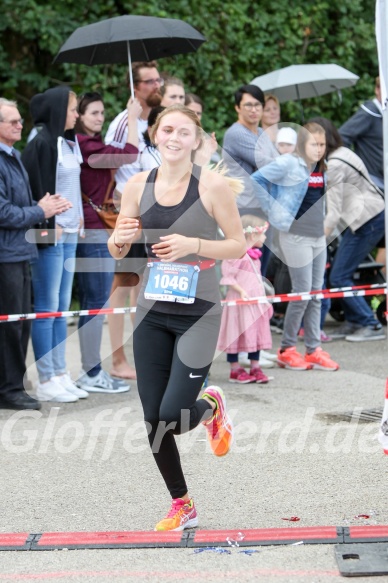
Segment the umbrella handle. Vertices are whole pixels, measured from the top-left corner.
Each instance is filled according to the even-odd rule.
[[[130,87],[132,100],[134,97],[134,87],[133,83],[132,66],[131,60],[130,45],[129,41],[127,41],[127,49],[128,59],[129,73]]]

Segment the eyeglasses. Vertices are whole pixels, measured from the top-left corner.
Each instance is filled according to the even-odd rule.
[[[243,107],[247,110],[252,110],[254,109],[259,110],[264,106],[259,102],[255,103],[248,103],[242,104],[242,108]]]
[[[0,120],[0,123],[6,123],[12,125],[13,127],[17,127],[18,124],[23,125],[24,123],[24,119],[20,118],[21,119],[5,121],[6,120]]]
[[[156,84],[158,84],[161,86],[165,85],[164,84],[164,79],[162,78],[155,78],[157,79],[140,80],[139,83],[144,83],[149,86]]]

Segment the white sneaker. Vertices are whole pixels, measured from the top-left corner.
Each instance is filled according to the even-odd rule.
[[[261,350],[260,353],[260,357],[263,357],[264,359],[272,361],[277,362],[277,355],[272,353],[265,350]]]
[[[276,367],[275,366],[275,362],[273,360],[269,360],[261,355],[261,353],[260,352],[259,364],[260,368],[267,368],[267,369]]]
[[[246,352],[240,352],[238,355],[238,362],[243,365],[250,365],[250,361],[248,358],[248,353]]]
[[[42,383],[38,382],[36,385],[36,394],[38,401],[62,402],[60,403],[74,402],[78,401],[78,397],[66,391],[62,385],[57,381],[57,377],[52,377],[49,381]]]
[[[86,374],[84,370],[81,370],[80,376],[76,382],[77,387],[89,392],[109,393],[113,394],[126,392],[130,390],[130,386],[125,381],[121,380],[115,379],[105,371],[101,369],[97,376],[91,377]]]
[[[67,392],[74,395],[80,399],[88,398],[88,392],[82,389],[78,388],[71,378],[69,374],[65,373],[67,374],[59,375],[53,377],[65,390]]]

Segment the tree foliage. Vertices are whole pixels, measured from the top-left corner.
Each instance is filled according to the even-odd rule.
[[[69,83],[76,92],[99,90],[104,94],[108,120],[125,107],[128,91],[125,81],[126,65],[86,67],[72,64],[56,65],[52,62],[60,47],[75,28],[101,20],[124,14],[133,14],[177,18],[187,21],[208,39],[197,52],[161,60],[158,67],[183,79],[187,90],[199,94],[205,102],[204,127],[210,131],[215,129],[219,137],[234,120],[233,93],[241,84],[248,83],[255,77],[292,64],[307,63],[336,63],[359,75],[360,79],[356,86],[343,91],[342,103],[336,93],[302,102],[306,116],[322,114],[339,123],[348,118],[362,101],[373,96],[374,77],[378,74],[378,68],[374,24],[374,3],[369,0],[341,0],[340,4],[325,0],[279,0],[275,2],[243,0],[195,0],[95,0],[91,2],[79,0],[2,0],[2,18],[0,22],[0,79],[2,96],[19,101],[21,113],[28,119],[28,102],[33,95],[59,83]],[[282,120],[300,122],[299,103],[287,103],[282,106]]]

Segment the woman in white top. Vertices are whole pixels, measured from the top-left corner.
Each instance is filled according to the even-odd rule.
[[[82,159],[74,131],[74,127],[78,117],[76,96],[67,86],[57,86],[33,97],[31,101],[31,110],[41,122],[42,129],[27,145],[22,155],[22,159],[28,173],[34,199],[39,200],[48,193],[58,193],[71,202],[72,207],[57,218],[53,218],[38,225],[36,229],[39,257],[32,265],[32,278],[35,312],[55,312],[68,310],[70,305],[75,265],[75,258],[78,235],[83,229],[83,215],[80,182],[80,163]],[[57,317],[34,320],[32,327],[32,341],[39,378],[37,386],[37,398],[42,401],[73,402],[88,395],[86,391],[77,388],[68,374],[65,357],[67,330],[66,319]]]

